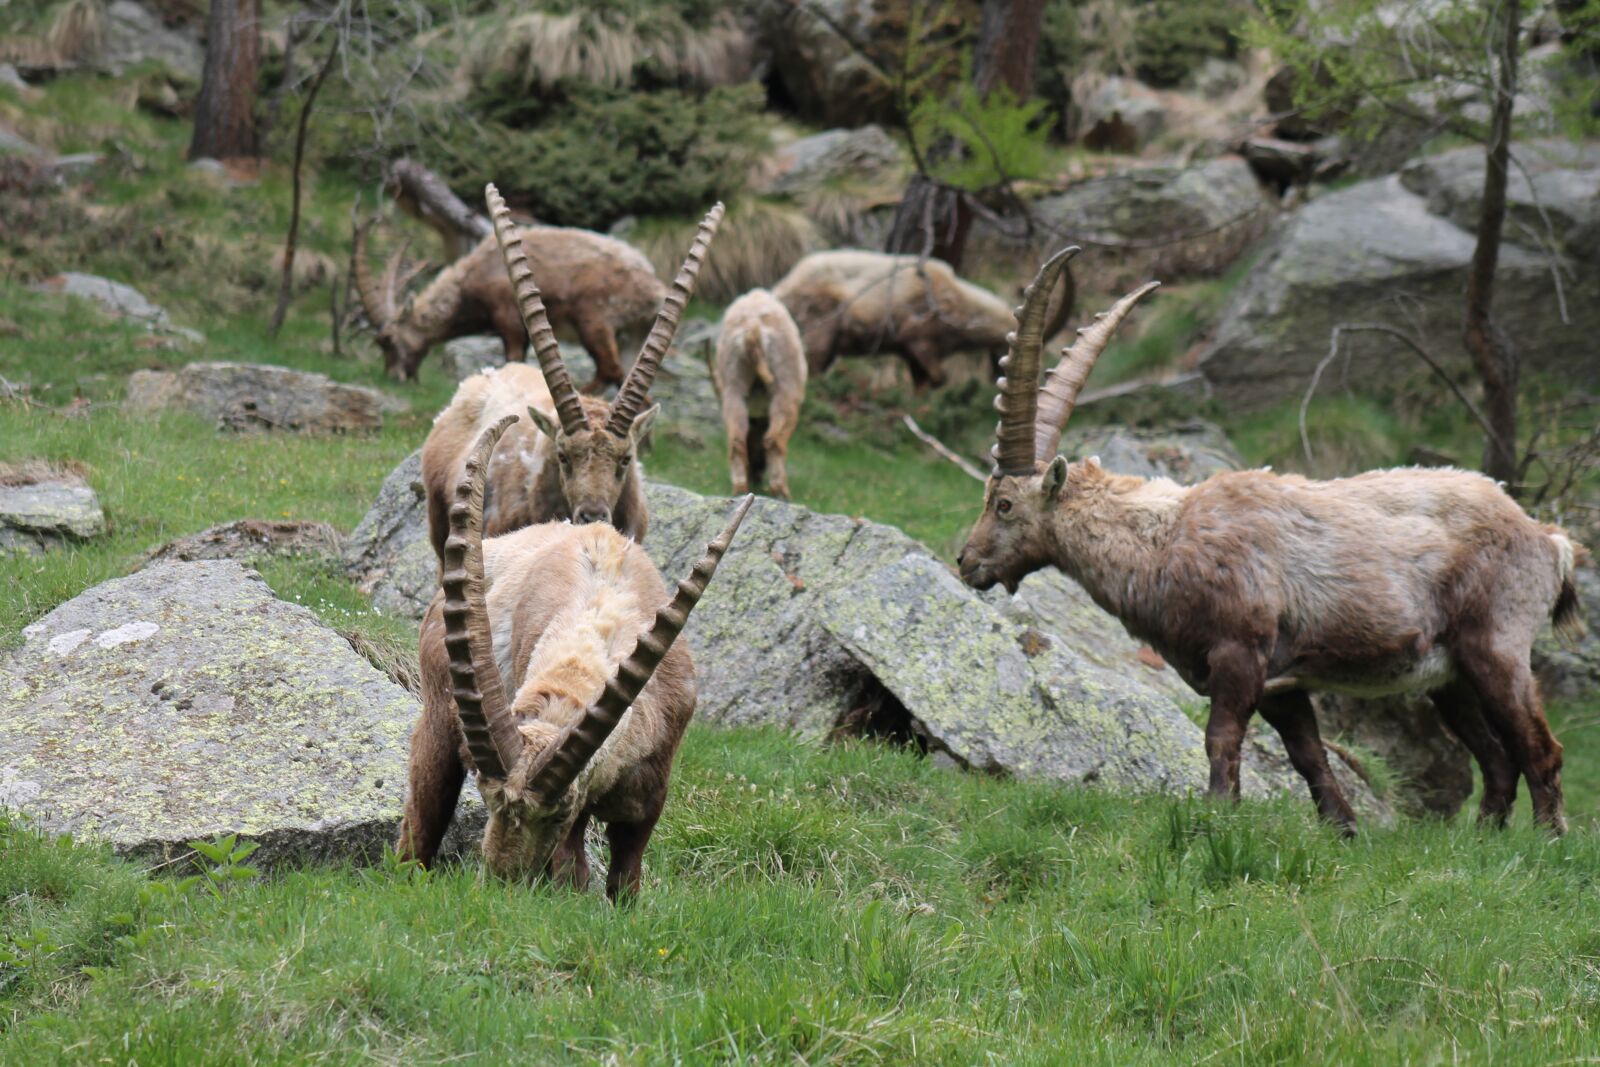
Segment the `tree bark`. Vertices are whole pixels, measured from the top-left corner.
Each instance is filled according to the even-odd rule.
[[[987,0],[982,5],[978,38],[974,52],[974,84],[985,99],[998,86],[1006,86],[1018,102],[1026,100],[1032,93],[1044,5],[1043,0]]]
[[[439,176],[421,164],[403,157],[388,166],[386,178],[387,190],[404,212],[426,224],[438,234],[443,244],[447,262],[459,258],[472,250],[493,229],[487,218],[474,212],[456,196]]]
[[[196,107],[194,133],[188,153],[188,159],[250,157],[259,154],[254,110],[260,51],[259,44],[260,0],[212,0],[207,21],[207,37],[201,89]]]
[[[1483,470],[1515,494],[1519,355],[1491,318],[1495,279],[1506,212],[1507,183],[1517,70],[1520,5],[1517,0],[1500,0],[1500,34],[1495,42],[1496,70],[1489,137],[1486,146],[1486,169],[1474,251],[1469,269],[1465,306],[1465,342],[1484,387],[1484,412],[1491,432],[1486,439]]]

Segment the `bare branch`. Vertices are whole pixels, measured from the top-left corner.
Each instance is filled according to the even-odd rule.
[[[979,469],[923,429],[909,413],[904,413],[901,421],[914,436],[932,449],[939,455],[952,463],[969,476],[980,482],[987,482],[987,477]]]

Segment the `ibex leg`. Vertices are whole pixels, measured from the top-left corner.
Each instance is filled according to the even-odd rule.
[[[1262,715],[1281,737],[1293,766],[1307,783],[1312,797],[1322,817],[1339,828],[1345,836],[1355,836],[1356,818],[1331,771],[1309,696],[1304,691],[1292,691],[1263,699],[1260,705]]]
[[[1480,822],[1503,828],[1514,806],[1518,780],[1518,772],[1501,740],[1485,719],[1476,694],[1471,686],[1457,682],[1429,694],[1446,727],[1469,749],[1478,764],[1484,782],[1478,817]]]

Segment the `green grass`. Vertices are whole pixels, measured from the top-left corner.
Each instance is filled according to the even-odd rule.
[[[155,880],[93,848],[46,840],[11,825],[0,837],[0,1062],[224,1062],[228,1063],[505,1061],[900,1063],[1221,1062],[1578,1062],[1593,1051],[1600,945],[1592,920],[1600,866],[1600,767],[1575,753],[1568,772],[1574,832],[1555,842],[1524,824],[1504,833],[1479,832],[1469,821],[1412,824],[1342,843],[1314,821],[1302,797],[1217,811],[1203,804],[945,772],[906,752],[869,744],[801,748],[779,733],[691,729],[647,867],[643,897],[623,909],[590,895],[485,880],[471,863],[433,873],[312,867],[233,886],[221,897]]]

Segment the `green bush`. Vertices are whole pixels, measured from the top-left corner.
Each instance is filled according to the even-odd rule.
[[[1235,58],[1239,49],[1239,38],[1251,6],[1236,0],[1053,0],[1045,8],[1036,75],[1036,92],[1064,114],[1067,108],[1070,82],[1079,74],[1090,72],[1138,77],[1153,86],[1168,87],[1182,83],[1208,58]]]
[[[1244,22],[1245,12],[1230,0],[1158,0],[1146,8],[1138,22],[1135,39],[1135,71],[1143,81],[1160,88],[1181,84],[1206,58],[1234,58],[1238,48],[1237,34]]]

